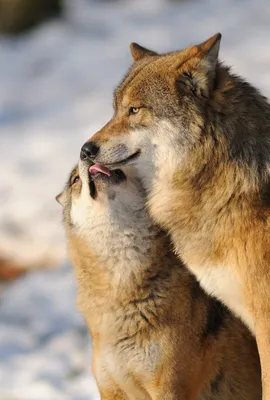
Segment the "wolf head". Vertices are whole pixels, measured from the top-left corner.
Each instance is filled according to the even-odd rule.
[[[199,140],[204,126],[205,107],[215,83],[215,74],[221,35],[217,34],[202,44],[177,52],[161,55],[135,44],[131,44],[131,52],[135,62],[127,75],[114,94],[114,117],[82,147],[81,156],[82,160],[88,158],[97,163],[115,168],[120,165],[135,164],[142,166],[143,170],[143,177],[153,173],[152,168],[153,164],[152,159],[155,154],[162,155],[162,163],[170,163],[174,155],[173,151],[165,153],[167,148],[175,148],[179,163],[184,156],[187,150]]]
[[[78,166],[74,168],[62,193],[55,198],[63,207],[64,217],[64,222],[69,240],[73,240],[78,238],[85,243],[84,247],[88,247],[95,250],[101,256],[107,257],[112,257],[114,251],[120,252],[121,249],[129,248],[136,245],[143,248],[144,244],[148,246],[150,245],[148,240],[149,232],[154,233],[155,229],[145,208],[145,194],[140,181],[134,172],[127,166],[122,169],[118,169],[111,171],[102,167],[98,168],[87,162],[80,161]]]

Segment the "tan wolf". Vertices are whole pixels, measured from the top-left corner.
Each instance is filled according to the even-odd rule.
[[[232,315],[221,303],[205,294],[194,277],[183,265],[171,249],[167,234],[154,225],[145,207],[145,193],[136,175],[127,167],[123,170],[114,170],[107,177],[108,171],[91,165],[87,162],[81,162],[79,168],[74,169],[63,193],[58,196],[58,201],[64,206],[64,219],[70,256],[75,266],[78,282],[78,305],[86,320],[93,339],[93,369],[101,395],[102,400],[194,400],[199,398],[206,400],[261,400],[261,372],[255,340],[241,321]]]
[[[81,157],[90,159],[96,163],[113,168],[125,164],[134,164],[143,180],[148,197],[148,206],[154,221],[171,234],[175,249],[206,290],[221,300],[245,322],[256,336],[262,367],[264,400],[270,400],[270,197],[270,106],[266,99],[252,86],[218,61],[218,57],[221,35],[217,34],[205,42],[176,52],[159,55],[136,44],[131,44],[131,51],[135,61],[126,77],[114,93],[114,117],[82,147]]]

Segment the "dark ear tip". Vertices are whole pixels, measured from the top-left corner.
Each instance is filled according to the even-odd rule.
[[[137,50],[141,49],[141,47],[138,43],[134,42],[131,42],[129,47],[132,53],[133,50]]]
[[[215,36],[216,36],[216,41],[220,41],[222,37],[222,35],[219,31]]]
[[[130,45],[130,50],[134,61],[138,61],[146,57],[159,55],[157,53],[153,51],[143,47],[138,44],[134,42],[133,41]]]
[[[219,33],[217,33],[210,38],[210,40],[211,40],[213,44],[218,43],[221,41],[222,35],[222,34],[218,32]]]
[[[61,206],[60,198],[62,193],[58,194],[56,197],[55,195],[55,199]]]

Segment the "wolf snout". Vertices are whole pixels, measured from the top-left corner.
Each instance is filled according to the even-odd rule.
[[[91,142],[87,142],[82,146],[81,150],[80,155],[81,160],[91,159],[92,160],[96,157],[99,151],[99,146],[93,142],[89,141]]]

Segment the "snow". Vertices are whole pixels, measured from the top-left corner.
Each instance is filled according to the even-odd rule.
[[[158,51],[174,50],[204,40],[218,31],[222,32],[221,57],[238,72],[264,91],[264,95],[270,95],[270,53],[269,49],[270,19],[270,0],[234,0],[168,1],[162,0],[112,1],[68,0],[65,18],[47,23],[27,35],[16,39],[0,38],[0,162],[2,172],[0,190],[0,255],[30,268],[46,265],[64,265],[58,269],[45,270],[27,275],[8,287],[3,287],[0,298],[0,398],[7,400],[80,400],[97,398],[96,388],[90,373],[90,350],[86,352],[88,341],[83,322],[75,309],[73,278],[70,267],[65,266],[65,250],[60,208],[54,198],[60,191],[72,166],[76,163],[81,145],[110,118],[112,113],[111,100],[112,91],[131,62],[128,46],[133,40]]]
[[[68,265],[61,268],[34,272],[3,289],[1,296],[0,315],[0,398],[4,400],[64,400],[68,399],[85,400],[98,399],[98,394],[94,380],[91,376],[91,356],[90,343],[84,321],[75,308],[75,292],[73,275]]]

